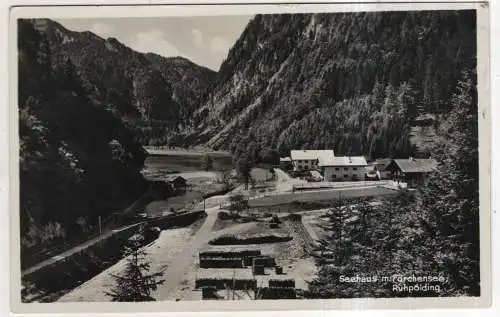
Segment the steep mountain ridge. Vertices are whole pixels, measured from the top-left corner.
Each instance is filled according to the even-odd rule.
[[[258,15],[251,20],[223,63],[205,103],[196,111],[194,120],[197,131],[186,140],[190,144],[205,144],[211,147],[231,149],[238,156],[252,149],[267,147],[278,148],[283,155],[293,148],[335,148],[338,155],[361,154],[376,157],[412,154],[417,151],[411,141],[415,117],[426,114],[445,115],[451,108],[449,101],[463,70],[475,69],[475,11],[416,11],[412,12],[363,12],[355,13]]]
[[[77,32],[68,30],[58,23],[47,19],[32,20],[36,29],[47,37],[55,65],[69,59],[74,64],[83,83],[92,98],[112,112],[131,128],[135,130],[141,143],[167,143],[173,140],[172,137],[190,126],[191,115],[196,108],[215,75],[214,71],[197,65],[184,58],[178,57],[167,58],[151,53],[144,54],[134,51],[114,38],[104,39],[90,32]]]
[[[18,102],[19,108],[20,202],[21,246],[24,251],[32,247],[39,252],[41,245],[70,240],[95,228],[99,216],[104,219],[112,213],[126,207],[147,190],[148,186],[140,172],[143,166],[146,153],[132,131],[116,116],[90,96],[75,65],[69,59],[60,64],[52,55],[53,47],[45,32],[38,32],[30,21],[18,20],[19,90]],[[122,109],[131,109],[130,105],[123,105]]]

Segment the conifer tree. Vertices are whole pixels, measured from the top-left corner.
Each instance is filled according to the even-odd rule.
[[[478,150],[477,99],[475,84],[469,73],[463,73],[463,79],[457,84],[457,92],[453,95],[452,102],[454,107],[448,118],[441,127],[441,138],[433,151],[434,158],[439,162],[439,168],[430,178],[419,194],[417,210],[421,210],[422,220],[422,226],[428,233],[427,245],[435,250],[431,259],[435,270],[448,275],[449,283],[446,287],[448,293],[478,296],[480,292],[479,285],[479,223]]]
[[[131,302],[152,301],[156,300],[151,296],[151,292],[156,290],[159,285],[163,284],[164,280],[160,279],[162,275],[162,272],[150,273],[150,264],[146,259],[146,252],[142,249],[144,238],[142,230],[130,239],[130,243],[126,248],[124,253],[127,257],[126,267],[121,275],[112,275],[115,280],[115,286],[106,294],[112,298],[112,301],[123,302]]]

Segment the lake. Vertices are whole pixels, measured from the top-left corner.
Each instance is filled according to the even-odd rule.
[[[183,174],[191,172],[206,172],[203,168],[203,153],[192,153],[173,152],[173,153],[160,155],[156,154],[150,155],[145,160],[143,173],[146,178],[158,180],[167,175],[181,173]],[[221,169],[232,169],[232,158],[229,153],[227,154],[215,153],[217,154],[210,154],[213,160],[213,165],[209,172],[217,171]]]
[[[190,205],[193,201],[201,199],[203,195],[215,191],[221,190],[223,186],[218,170],[223,169],[232,169],[232,158],[229,153],[222,153],[218,152],[209,154],[213,160],[213,168],[207,171],[203,170],[203,159],[204,153],[196,152],[174,151],[168,152],[166,151],[161,154],[155,153],[148,156],[145,161],[142,173],[147,180],[164,180],[166,176],[171,176],[178,175],[184,177],[192,187],[185,193],[181,195],[170,197],[166,200],[154,201],[147,206],[145,212],[151,216],[159,216],[173,208],[177,210]]]

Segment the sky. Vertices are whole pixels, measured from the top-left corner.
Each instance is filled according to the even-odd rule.
[[[189,59],[197,64],[217,71],[221,63],[227,56],[229,50],[241,34],[252,16],[224,16],[173,17],[151,18],[122,18],[78,19],[60,19],[56,21],[72,31],[90,31],[104,38],[113,37],[134,50],[145,53],[150,52],[167,57],[182,56]]]

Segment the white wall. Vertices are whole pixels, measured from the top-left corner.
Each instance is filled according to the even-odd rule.
[[[357,180],[365,180],[365,170],[364,166],[348,166],[350,167],[342,166],[329,166],[324,168],[324,173],[325,181],[352,181],[354,175]],[[344,176],[347,175],[347,177]]]
[[[315,159],[313,160],[295,160],[293,161],[294,171],[306,170],[310,170],[315,169],[318,167],[317,164],[317,160]]]

